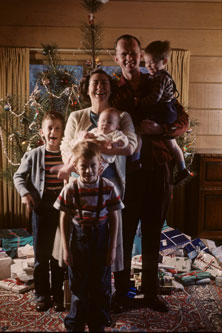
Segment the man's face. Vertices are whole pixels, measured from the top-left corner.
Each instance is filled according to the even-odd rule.
[[[142,56],[142,53],[140,48],[136,40],[132,38],[132,39],[128,40],[122,39],[119,40],[116,47],[116,51],[115,60],[121,68],[123,73],[131,73],[139,71],[139,67]]]

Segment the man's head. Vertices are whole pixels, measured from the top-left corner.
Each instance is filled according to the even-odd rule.
[[[52,112],[47,112],[44,116],[42,120],[42,125],[40,131],[40,135],[43,137],[46,144],[46,148],[51,151],[55,151],[59,150],[60,145],[62,137],[64,132],[65,126],[65,121],[63,116],[60,112],[54,111],[50,111]]]
[[[130,74],[132,74],[139,71],[139,68],[142,57],[142,54],[141,45],[139,41],[135,36],[129,35],[123,35],[119,37],[118,37],[115,43],[115,54],[114,59],[117,64],[121,67],[123,75],[127,77]]]
[[[97,178],[98,178],[100,165],[101,161],[101,154],[99,146],[97,144],[90,141],[82,141],[80,142],[74,146],[73,150],[74,160],[74,165],[76,170],[80,177],[80,180],[84,183],[88,184],[96,182]]]
[[[114,130],[119,129],[120,119],[120,113],[117,109],[113,108],[108,108],[104,110],[99,114],[98,127],[99,132],[102,133],[107,134],[114,131]]]

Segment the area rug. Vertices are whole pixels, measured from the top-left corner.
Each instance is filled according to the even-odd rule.
[[[200,286],[194,286],[186,287],[184,291],[174,292],[170,295],[163,296],[169,307],[168,313],[159,313],[144,307],[119,314],[112,315],[112,323],[111,327],[106,328],[106,332],[222,332],[222,288],[212,285],[204,285]],[[34,292],[30,291],[24,294],[16,294],[0,288],[0,332],[66,332],[62,321],[68,312],[56,313],[52,308],[46,312],[38,313],[35,308]]]

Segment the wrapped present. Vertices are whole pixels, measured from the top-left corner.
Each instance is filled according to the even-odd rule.
[[[11,277],[10,276],[10,269],[12,262],[11,256],[10,258],[6,253],[5,253],[3,257],[0,258],[0,280],[7,278]]]
[[[168,265],[169,266],[174,267],[177,272],[189,272],[191,269],[191,261],[188,257],[184,257],[168,256],[163,256],[162,259],[162,264],[166,266]]]
[[[33,238],[31,234],[27,232],[28,231],[24,228],[19,228],[21,229],[0,229],[0,240],[2,248],[11,258],[15,258],[17,255],[17,249],[22,246],[25,246],[26,244],[33,245]]]
[[[217,276],[219,277],[216,277],[215,281],[216,285],[222,287],[222,276]]]
[[[34,279],[33,275],[34,273],[34,267],[28,265],[28,259],[22,259],[18,258],[13,260],[13,264],[11,266],[11,277],[15,279],[18,278],[22,281],[25,282],[27,282]]]
[[[209,253],[209,249],[208,248],[203,242],[200,238],[197,238],[193,240],[184,247],[184,249],[186,252],[189,258],[192,260],[197,257],[198,253],[201,251],[203,251]]]
[[[215,241],[210,240],[201,238],[202,241],[209,250],[211,253],[212,251],[212,250],[216,249],[217,246],[216,245]]]
[[[34,253],[33,246],[29,244],[24,245],[26,246],[18,247],[17,251],[17,255],[19,258],[24,257],[34,257]]]
[[[216,248],[212,250],[212,253],[216,258],[221,267],[222,267],[222,245],[218,247],[216,247]]]
[[[172,229],[170,230],[162,230],[161,234],[160,245],[160,251],[161,253],[166,255],[174,251],[176,250],[174,249],[182,248],[187,244],[190,242],[190,238],[188,236],[181,232],[177,229]]]
[[[205,279],[209,279],[211,276],[211,274],[210,273],[199,270],[191,270],[190,272],[177,274],[174,275],[175,279],[182,283],[182,284],[187,286],[188,285],[192,285],[196,284],[196,281]],[[206,281],[205,282],[206,284]]]
[[[194,269],[199,269],[206,272],[209,272],[214,278],[218,276],[222,276],[222,269],[219,264],[216,258],[210,254],[205,252],[201,251],[196,258],[193,263],[192,266]]]
[[[10,279],[5,279],[0,281],[0,288],[1,288],[12,291],[18,293],[23,293],[34,288],[34,284],[33,281],[27,284],[20,281],[19,279],[15,279],[9,278]]]
[[[133,256],[131,262],[131,267],[135,269],[142,269],[142,255],[135,255],[137,256]]]

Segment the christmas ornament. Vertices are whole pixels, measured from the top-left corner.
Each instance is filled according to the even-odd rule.
[[[12,142],[15,135],[14,133],[10,135],[9,136],[8,138],[10,142]]]
[[[94,23],[94,17],[93,13],[89,13],[91,14],[88,14],[88,21],[90,25],[93,25]]]
[[[5,112],[6,111],[9,111],[10,109],[9,105],[7,103],[4,107]]]
[[[33,121],[29,126],[29,130],[31,130],[31,132],[34,128],[36,124],[36,121]]]

